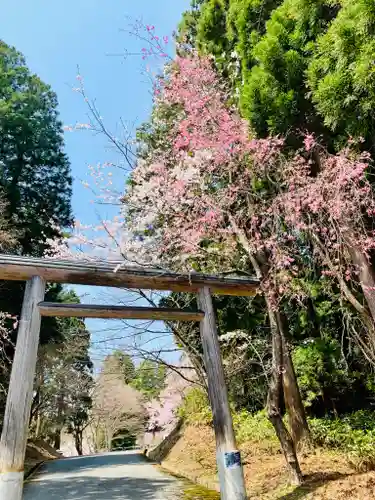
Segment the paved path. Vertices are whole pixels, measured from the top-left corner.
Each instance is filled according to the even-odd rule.
[[[46,464],[25,484],[23,500],[30,500],[177,500],[185,498],[183,484],[171,476],[164,474],[151,464],[145,460],[141,454],[134,452],[115,452],[106,454],[53,461]]]

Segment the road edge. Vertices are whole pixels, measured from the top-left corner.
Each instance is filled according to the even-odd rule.
[[[33,466],[29,471],[24,474],[24,481],[22,482],[26,483],[30,481],[31,481],[32,476],[34,476],[38,471],[45,463],[47,461],[41,461]]]

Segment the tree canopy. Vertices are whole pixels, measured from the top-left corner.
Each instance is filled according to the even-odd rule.
[[[22,253],[41,256],[48,247],[48,240],[59,235],[59,228],[68,226],[72,220],[70,202],[72,181],[69,162],[63,150],[62,126],[58,116],[56,95],[51,88],[30,72],[22,55],[13,48],[0,41],[0,162],[1,168],[0,185],[8,202],[7,212],[12,225],[19,233],[18,243]]]
[[[257,135],[264,137],[270,134],[285,134],[290,137],[297,136],[306,131],[313,132],[322,137],[329,148],[340,148],[348,136],[364,138],[368,149],[373,147],[373,100],[374,86],[371,67],[375,52],[374,23],[374,4],[369,0],[319,0],[312,2],[308,0],[222,0],[205,0],[192,4],[192,9],[184,14],[179,30],[178,40],[188,42],[188,46],[198,50],[200,54],[213,56],[216,66],[231,83],[234,96],[238,99],[242,115],[246,118]]]
[[[157,398],[164,387],[165,383],[166,373],[167,372],[166,367],[161,364],[146,359],[139,364],[136,368],[134,378],[130,385],[139,391],[148,399]]]
[[[307,81],[312,101],[315,105],[317,111],[323,118],[326,126],[344,136],[363,137],[366,141],[367,147],[373,148],[374,126],[375,82],[373,68],[375,52],[375,6],[371,0],[341,0],[341,8],[336,17],[322,35],[317,39],[307,71]]]
[[[306,134],[295,152],[287,140],[278,136],[254,138],[252,130],[240,116],[231,95],[231,81],[211,59],[194,51],[180,54],[170,67],[157,95],[150,124],[142,129],[140,150],[142,154],[132,174],[123,202],[127,230],[144,243],[139,259],[153,260],[173,269],[218,272],[230,270],[255,275],[260,279],[263,299],[253,302],[244,310],[254,308],[258,313],[256,326],[238,321],[238,311],[232,326],[227,315],[223,326],[222,343],[228,370],[237,363],[250,363],[252,376],[259,377],[253,388],[259,389],[258,397],[245,396],[250,386],[241,372],[236,382],[235,402],[256,409],[266,398],[269,417],[275,428],[287,457],[293,456],[293,464],[297,463],[292,446],[309,433],[302,398],[309,404],[310,411],[317,412],[323,396],[325,412],[356,408],[357,404],[368,405],[373,398],[369,370],[364,370],[359,377],[354,373],[362,355],[374,365],[374,274],[369,259],[374,247],[371,225],[366,220],[375,213],[375,201],[370,177],[371,161],[369,154],[356,149],[352,141],[337,154],[330,153],[319,144],[312,133]],[[343,317],[348,321],[348,344],[343,347],[347,377],[342,380],[337,348]],[[184,349],[199,361],[199,341],[190,330],[191,340]],[[341,399],[367,380],[359,398]],[[300,29],[293,19],[287,27],[301,36],[306,24]],[[288,412],[290,435],[282,419],[283,404]],[[310,355],[314,368],[302,364],[303,357]],[[297,364],[302,390],[298,387],[293,361]],[[272,20],[279,17],[271,15],[264,37]],[[329,335],[319,342],[323,332]],[[326,319],[320,315],[325,309]],[[350,350],[354,341],[355,351]]]

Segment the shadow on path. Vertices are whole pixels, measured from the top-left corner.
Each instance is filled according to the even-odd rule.
[[[93,455],[80,457],[76,457],[46,462],[39,471],[40,474],[63,473],[67,473],[82,472],[94,469],[97,469],[100,475],[100,468],[105,468],[119,466],[124,466],[150,464],[150,462],[140,453],[130,453],[126,454],[122,452],[115,452],[98,455]]]
[[[23,500],[177,500],[191,498],[206,498],[202,495],[189,496],[184,493],[185,485],[176,478],[163,473],[152,465],[141,453],[123,453],[119,452],[93,456],[80,457],[47,462],[31,480],[25,484]]]
[[[26,499],[60,500],[64,499],[75,500],[127,500],[168,499],[170,494],[171,499],[178,499],[178,491],[173,497],[171,481],[167,479],[123,478],[110,478],[90,477],[84,476],[67,479],[61,479],[53,481],[47,480],[46,481],[40,480],[34,483],[28,484],[25,489]]]

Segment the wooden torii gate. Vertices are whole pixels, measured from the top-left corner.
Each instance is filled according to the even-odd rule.
[[[199,321],[210,400],[212,408],[216,440],[217,458],[221,495],[222,500],[246,500],[246,493],[240,455],[237,449],[219,345],[216,322],[211,293],[224,295],[245,296],[254,295],[259,284],[256,279],[240,277],[222,277],[199,274],[177,274],[158,269],[134,267],[121,267],[115,272],[118,262],[101,263],[75,262],[0,255],[0,280],[27,281],[19,324],[17,342],[12,369],[0,445],[0,500],[21,500],[24,475],[24,461],[31,407],[41,321],[41,316],[56,316],[194,321]],[[116,287],[123,288],[197,293],[199,310],[191,311],[177,309],[50,303],[44,302],[45,282]]]

